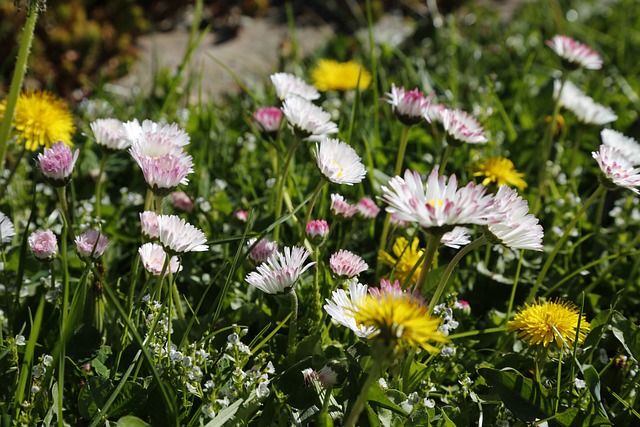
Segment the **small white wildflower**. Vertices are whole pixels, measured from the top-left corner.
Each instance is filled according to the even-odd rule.
[[[584,380],[577,378],[574,380],[575,386],[578,389],[583,389],[586,387],[586,383]]]
[[[423,403],[425,407],[430,408],[434,408],[435,406],[435,402],[433,399],[425,398]]]
[[[15,336],[15,345],[18,346],[23,346],[26,344],[26,340],[24,336],[19,334]]]
[[[53,361],[53,357],[50,355],[45,355],[43,358],[43,364],[46,366],[50,366]]]
[[[264,383],[260,383],[256,389],[256,394],[258,398],[263,398],[267,397],[270,393],[270,391],[268,387],[268,384],[263,382]]]
[[[203,406],[201,410],[203,414],[204,415],[209,418],[213,419],[216,415],[215,410],[214,412],[213,406],[212,404],[208,404],[204,406]]]

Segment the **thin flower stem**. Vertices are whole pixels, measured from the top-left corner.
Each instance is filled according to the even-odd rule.
[[[153,194],[151,190],[147,189],[145,197],[144,210],[145,211],[152,211],[153,209]]]
[[[380,372],[386,355],[382,355],[374,354],[373,358],[374,360],[373,364],[367,373],[367,377],[354,404],[344,425],[344,427],[354,427],[365,405],[368,398],[369,389],[374,382],[375,381],[380,378]]]
[[[174,280],[171,281],[172,297],[174,301],[174,304],[176,308],[176,312],[179,320],[186,323],[186,319],[184,311],[181,304],[181,300],[180,295],[178,291],[177,284],[174,275]],[[167,254],[167,259],[171,258]]]
[[[453,150],[453,146],[449,144],[445,148],[442,159],[439,166],[439,176],[441,176],[444,174],[445,168],[452,152]]]
[[[561,380],[562,366],[563,352],[564,346],[561,346],[558,358],[557,380],[556,389],[556,393],[555,412],[557,413],[558,411],[560,399],[561,389]]]
[[[543,156],[541,159],[538,177],[539,190],[533,206],[532,213],[536,216],[542,204],[542,200],[546,195],[547,186],[546,179],[547,178],[546,167],[547,161],[550,159],[553,146],[553,136],[559,114],[560,106],[560,96],[567,80],[567,74],[564,73],[561,80],[560,89],[554,103],[552,118],[547,127],[543,136],[542,144],[541,144]]]
[[[33,39],[34,31],[38,15],[38,7],[34,6],[29,9],[26,21],[23,30],[15,68],[6,101],[3,118],[0,124],[0,171],[2,171],[11,127],[19,94],[27,67],[27,63]]]
[[[422,291],[425,283],[432,265],[439,244],[442,237],[443,233],[438,233],[434,234],[429,234],[425,251],[423,266],[420,274],[413,290],[413,293],[419,295]]]
[[[294,288],[292,287],[290,291],[291,307],[291,313],[289,333],[288,340],[288,350],[292,355],[295,347],[295,341],[297,330],[298,304],[298,298]]]
[[[58,361],[58,402],[59,426],[64,427],[63,415],[64,389],[64,382],[66,355],[66,339],[69,293],[69,278],[67,254],[67,239],[63,237],[60,243],[60,256],[62,267],[62,299],[60,321],[60,351]],[[65,200],[63,208],[63,214],[67,212],[66,207],[66,201],[65,186],[58,189],[58,194],[61,200]],[[69,223],[66,218],[69,214],[63,215],[63,236],[73,234],[68,231]]]
[[[321,413],[327,414],[328,413],[328,409],[330,402],[332,394],[332,387],[328,387],[325,391],[325,394],[322,407]]]
[[[62,234],[67,236],[72,242],[74,239],[74,234],[72,228],[72,221],[69,212],[66,196],[66,187],[57,187],[56,189],[60,203],[60,207],[63,215],[64,227],[66,233]]]
[[[314,192],[309,205],[305,216],[305,220],[304,225],[306,226],[307,223],[309,223],[314,205],[322,189],[327,182],[324,178],[321,178],[321,179],[316,188]]]
[[[606,187],[601,184],[599,186],[589,198],[582,206],[573,219],[567,226],[564,233],[558,241],[544,264],[540,273],[526,301],[528,303],[532,303],[536,296],[540,286],[543,281],[555,258],[563,245],[569,237],[571,232],[574,228],[581,217],[590,205],[606,192]]]
[[[320,249],[316,248],[315,252],[314,250],[316,265],[315,263],[314,270],[313,289],[312,293],[313,297],[313,301],[312,320],[313,324],[320,324],[322,317],[322,296],[320,287],[319,283],[320,261]],[[305,243],[309,241],[306,238]]]
[[[162,196],[156,195],[154,196],[155,206],[155,211],[157,215],[162,215],[163,213],[163,201],[164,197]]]
[[[507,313],[505,319],[505,325],[509,320],[512,312],[515,296],[521,270],[522,262],[523,258],[524,250],[521,250],[517,265],[516,274],[513,285],[508,306]]]
[[[483,234],[482,236],[461,249],[448,264],[439,282],[429,305],[429,311],[432,312],[434,307],[436,306],[445,289],[449,279],[454,269],[462,258],[471,251],[489,242]]]
[[[101,205],[103,185],[103,177],[109,155],[104,153],[101,160],[99,172],[96,185],[96,193],[95,210],[97,219],[102,217]]]
[[[411,127],[408,125],[403,125],[400,138],[399,149],[396,161],[395,170],[394,176],[397,176],[401,174],[404,159],[407,145],[408,145],[409,136]]]
[[[286,156],[285,161],[280,172],[276,186],[275,220],[279,219],[282,212],[283,194],[288,171],[291,161],[294,156],[295,151],[301,140],[301,138],[294,136],[292,144],[290,146]],[[276,224],[274,231],[274,239],[277,243],[281,224]]]
[[[447,337],[451,340],[468,337],[492,333],[504,332],[508,329],[505,327],[493,327],[495,328],[490,328],[478,330],[469,331],[456,334],[452,334]]]

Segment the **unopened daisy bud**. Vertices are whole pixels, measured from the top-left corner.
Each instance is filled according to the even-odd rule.
[[[347,219],[352,217],[357,211],[357,207],[348,203],[344,198],[344,197],[338,194],[331,194],[331,212],[335,215],[336,219],[341,220]]]
[[[351,278],[360,274],[368,269],[368,265],[361,257],[346,250],[341,250],[336,253],[332,254],[330,258],[330,267],[334,274],[342,278]]]
[[[72,153],[71,149],[60,140],[49,148],[44,150],[44,153],[38,154],[38,161],[40,168],[48,183],[54,187],[63,187],[67,185],[71,178],[75,163],[79,154],[79,149]]]
[[[55,234],[50,230],[37,230],[29,236],[28,240],[31,250],[35,257],[40,260],[47,261],[52,259],[57,254],[58,250],[57,240]]]
[[[154,239],[159,237],[158,225],[157,214],[152,211],[147,211],[140,213],[141,228],[144,236],[150,239]]]
[[[326,220],[312,220],[307,223],[305,229],[307,237],[312,243],[319,244],[325,240],[329,232],[329,225]]]
[[[81,235],[76,237],[75,241],[78,254],[84,257],[89,257],[93,259],[97,259],[103,255],[108,245],[108,239],[99,230],[91,229]]]
[[[381,209],[379,208],[371,198],[365,197],[356,204],[357,211],[360,216],[365,219],[374,219],[379,213]]]
[[[94,136],[97,144],[102,147],[112,151],[117,151],[126,149],[131,146],[131,141],[126,137],[124,125],[120,120],[112,118],[106,119],[98,119],[89,124]]]
[[[262,134],[269,135],[277,133],[281,125],[283,114],[279,108],[270,106],[261,108],[255,111],[253,115],[254,122]]]
[[[146,243],[139,248],[139,253],[144,266],[147,271],[153,275],[158,276],[162,274],[163,270],[165,275],[169,274],[169,272],[174,273],[179,272],[182,268],[177,257],[175,256],[171,257],[166,268],[164,266],[167,255],[163,248],[159,245],[152,243]]]
[[[272,255],[277,251],[277,243],[268,240],[263,238],[253,247],[249,253],[249,256],[254,263],[259,264],[264,263]],[[254,245],[257,239],[253,238],[247,241],[247,247],[249,248]]]
[[[194,210],[195,206],[191,199],[185,192],[181,191],[176,191],[171,194],[172,200],[174,206],[186,212],[190,213]]]
[[[249,215],[247,211],[243,210],[237,210],[233,213],[233,217],[239,221],[242,222],[247,222],[248,218]]]

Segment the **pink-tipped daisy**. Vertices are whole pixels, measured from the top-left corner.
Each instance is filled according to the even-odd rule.
[[[177,256],[172,256],[169,261],[169,263],[165,269],[164,265],[168,256],[161,246],[153,243],[146,243],[139,248],[139,253],[144,266],[147,271],[153,275],[158,276],[162,273],[163,269],[165,270],[164,274],[175,273],[181,271],[182,269]]]
[[[312,220],[307,223],[305,227],[305,231],[307,236],[312,242],[319,243],[325,239],[328,234],[330,229],[329,225],[326,220]]]
[[[38,154],[38,161],[40,169],[47,180],[53,187],[62,187],[67,185],[71,178],[72,173],[79,154],[79,149],[72,153],[70,148],[62,142],[57,142],[50,147],[52,148],[45,148],[44,153]]]
[[[149,189],[155,194],[161,196],[166,196],[176,189],[179,184],[187,185],[189,181],[187,176],[193,172],[193,160],[191,156],[186,154],[179,156],[169,154],[159,157],[147,157],[145,156],[134,158],[142,170],[146,182]]]
[[[315,262],[304,264],[310,253],[305,248],[295,247],[285,247],[283,251],[274,253],[268,260],[257,267],[255,271],[248,273],[245,279],[248,283],[268,294],[275,294],[282,293],[292,288],[301,275],[310,267],[315,264]]]
[[[425,231],[438,234],[452,231],[456,225],[486,224],[493,204],[493,197],[487,194],[484,186],[470,183],[458,190],[455,174],[448,179],[444,176],[439,177],[437,168],[432,171],[424,185],[418,172],[405,171],[404,178],[397,176],[389,180],[389,187],[382,186],[383,195],[381,199],[389,205],[386,210],[399,219],[419,224]]]
[[[346,219],[350,218],[357,213],[357,207],[348,203],[342,195],[336,194],[331,194],[331,204],[330,209],[337,219]]]
[[[75,238],[76,248],[77,252],[82,256],[96,259],[102,256],[106,250],[109,242],[106,236],[103,235],[99,230],[91,229],[80,235]]]
[[[342,249],[331,255],[329,263],[331,269],[335,275],[341,278],[352,278],[367,270],[369,265],[359,256],[349,251]]]
[[[273,242],[265,238],[263,238],[253,247],[249,253],[249,257],[255,264],[260,264],[268,260],[277,250],[277,242]],[[253,246],[257,239],[253,238],[247,241],[247,247],[250,248]]]
[[[365,219],[374,219],[379,213],[381,209],[379,208],[371,198],[367,197],[363,197],[356,205],[357,211],[360,216]]]
[[[261,108],[255,111],[253,115],[254,122],[259,129],[263,134],[271,134],[275,133],[279,130],[283,116],[282,110],[276,107],[270,106]]]
[[[506,186],[500,186],[494,198],[495,202],[494,209],[497,214],[492,218],[487,226],[490,241],[504,245],[513,249],[526,249],[539,251],[543,251],[542,240],[544,236],[543,229],[535,215],[529,214],[528,202],[518,195],[517,191]]]
[[[295,97],[284,99],[282,110],[287,120],[289,127],[295,135],[313,141],[319,141],[329,134],[334,134],[338,132],[338,128],[336,124],[331,121],[331,115],[320,107],[313,104],[301,98]]]
[[[335,322],[340,324],[352,330],[358,337],[365,338],[375,333],[377,328],[366,326],[356,323],[354,316],[354,312],[366,299],[368,292],[368,286],[360,283],[356,280],[350,280],[348,286],[349,290],[348,294],[344,289],[338,289],[332,292],[332,299],[326,299],[327,304],[323,305],[325,310]]]
[[[580,122],[587,124],[599,125],[599,126],[616,121],[618,117],[613,110],[596,102],[590,97],[586,95],[570,81],[566,81],[559,96],[559,102],[560,106],[572,112]],[[554,83],[554,98],[557,98],[560,91],[561,82],[557,80]]]
[[[476,118],[464,111],[457,109],[447,109],[445,108],[440,110],[440,116],[442,125],[449,138],[447,142],[452,145],[459,146],[465,143],[472,144],[486,143],[488,140],[482,127]]]
[[[387,98],[383,100],[392,106],[392,111],[401,122],[406,125],[413,125],[419,123],[423,120],[431,121],[427,113],[431,98],[426,96],[416,88],[410,91],[406,91],[403,87],[398,88],[392,83],[391,92],[385,94]]]
[[[471,242],[468,229],[464,227],[456,227],[451,231],[446,233],[442,236],[441,241],[444,245],[453,249],[458,249],[463,246],[465,246]]]
[[[158,217],[156,213],[152,211],[145,211],[140,214],[140,219],[142,232],[144,236],[151,239],[158,238],[159,236],[158,221]]]
[[[351,185],[361,182],[366,175],[366,171],[361,159],[352,147],[338,139],[324,138],[321,142],[316,144],[315,154],[318,168],[324,177],[333,183]]]
[[[157,217],[158,223],[159,241],[167,253],[171,255],[175,255],[193,251],[199,252],[208,250],[208,246],[204,243],[208,240],[202,231],[175,215],[160,215]]]
[[[601,132],[601,137],[604,145],[610,146],[618,150],[626,157],[627,157],[632,164],[636,165],[640,165],[640,144],[634,139],[612,129],[603,129]]]
[[[51,230],[38,230],[29,235],[28,242],[31,250],[35,257],[41,260],[50,260],[57,254],[58,250],[57,238]]]
[[[574,70],[581,67],[586,69],[595,70],[601,69],[603,62],[600,55],[587,45],[579,42],[570,37],[562,35],[556,35],[551,39],[545,43],[561,58],[564,67],[568,70]]]
[[[114,151],[128,149],[132,142],[126,137],[124,125],[120,120],[113,118],[108,118],[106,119],[98,119],[90,123],[90,127],[94,135],[96,143],[102,147]]]
[[[281,72],[270,75],[270,78],[276,90],[276,94],[281,101],[291,97],[297,97],[309,101],[311,101],[319,98],[320,94],[316,88],[306,83],[305,81],[298,77],[288,73]]]
[[[601,181],[606,187],[610,188],[623,187],[640,194],[640,168],[635,168],[629,159],[623,155],[620,151],[612,147],[602,144],[597,152],[592,152],[592,156],[597,162],[601,170]]]
[[[4,213],[0,212],[0,244],[7,243],[11,242],[12,239],[15,235],[15,231],[13,223],[11,221]]]
[[[174,206],[186,212],[190,213],[194,210],[195,206],[188,194],[183,191],[176,191],[171,194],[171,198]]]

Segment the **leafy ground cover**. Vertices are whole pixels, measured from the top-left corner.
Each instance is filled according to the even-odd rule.
[[[511,22],[502,22],[493,11],[472,7],[432,21],[419,20],[403,40],[371,30],[363,38],[342,35],[311,57],[300,61],[293,51],[281,70],[254,87],[238,79],[241,92],[219,101],[202,94],[195,103],[184,95],[198,80],[160,72],[150,95],[115,95],[102,88],[71,111],[52,95],[21,91],[19,78],[1,106],[0,153],[4,166],[0,189],[0,411],[2,425],[255,425],[441,426],[490,425],[638,425],[637,383],[639,343],[638,202],[640,147],[633,138],[638,132],[640,19],[631,0],[527,3]],[[16,73],[23,73],[28,49],[20,48]]]

